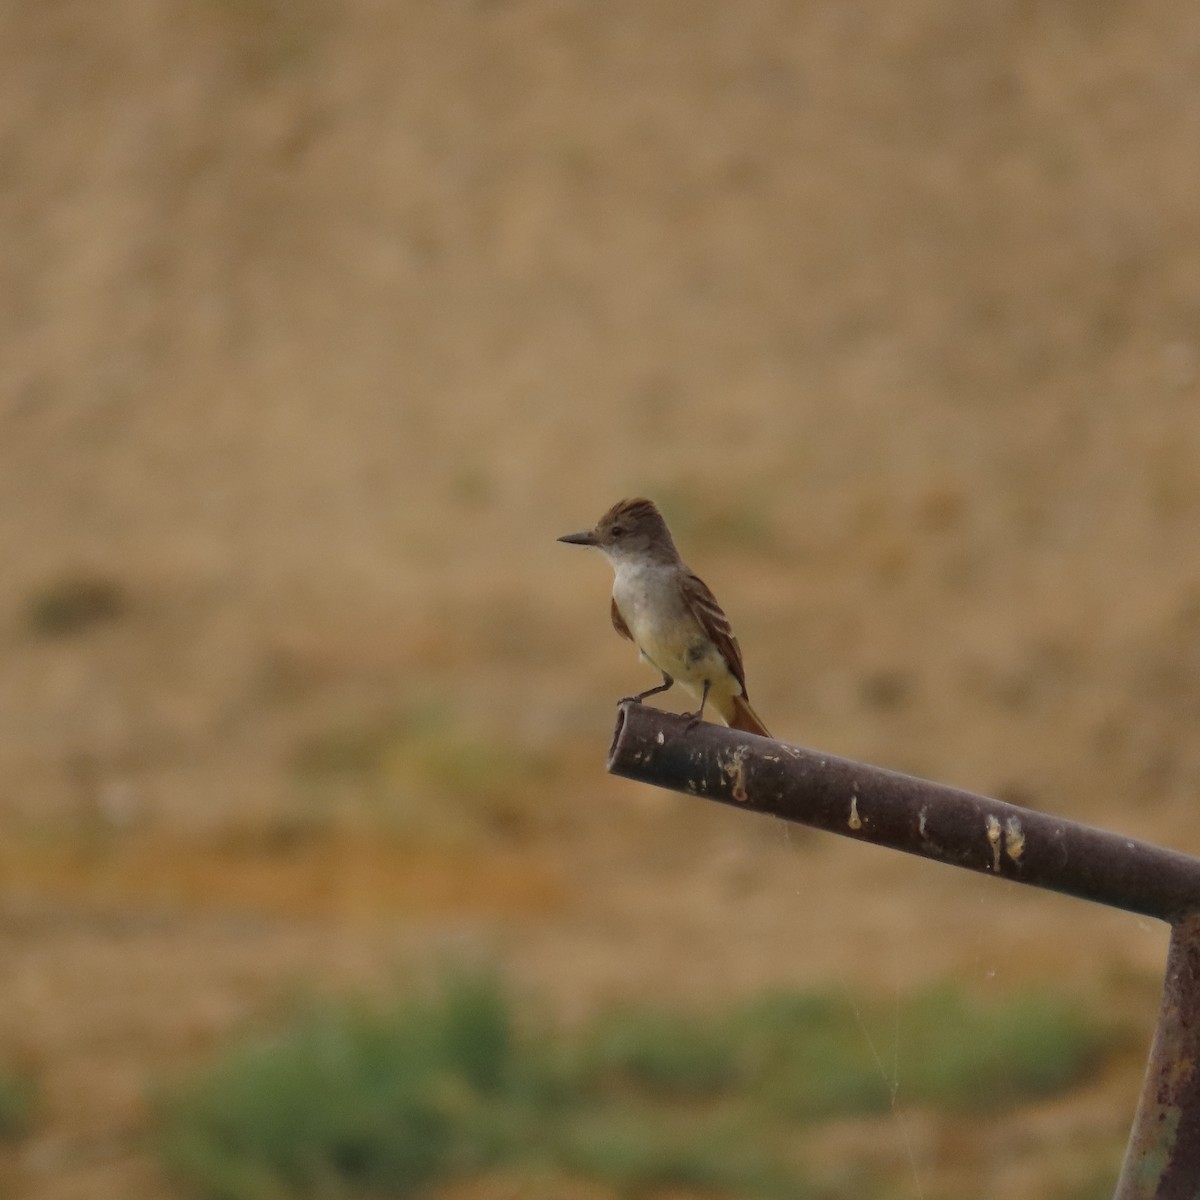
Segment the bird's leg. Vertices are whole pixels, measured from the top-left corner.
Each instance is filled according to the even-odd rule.
[[[693,714],[681,714],[689,718],[687,728],[688,731],[692,730],[696,725],[700,723],[710,689],[711,680],[705,679],[700,705],[697,711]]]
[[[674,679],[665,672],[662,672],[663,681],[661,685],[652,688],[632,696],[623,697],[619,703],[642,703],[646,698],[669,690],[674,684]]]

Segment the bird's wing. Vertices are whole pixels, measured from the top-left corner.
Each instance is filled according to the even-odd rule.
[[[611,600],[611,618],[612,624],[617,633],[624,638],[631,641],[634,640],[619,610],[615,597]]]
[[[683,592],[688,608],[705,633],[715,645],[742,689],[742,696],[746,696],[745,674],[740,649],[727,618],[712,592],[703,581],[689,570],[683,575]]]

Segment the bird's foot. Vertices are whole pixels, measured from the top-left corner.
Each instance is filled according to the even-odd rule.
[[[683,713],[681,715],[687,718],[687,724],[684,731],[690,733],[701,722],[706,705],[711,683],[706,679],[704,686],[699,707],[695,713]]]

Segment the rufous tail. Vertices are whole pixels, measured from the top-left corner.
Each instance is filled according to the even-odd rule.
[[[732,728],[770,738],[770,734],[748,702],[744,697],[734,695],[731,699],[731,712],[726,718],[726,723]]]

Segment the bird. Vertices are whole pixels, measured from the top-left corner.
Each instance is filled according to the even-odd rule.
[[[711,704],[730,728],[766,737],[771,736],[749,703],[741,650],[726,616],[709,587],[682,561],[664,517],[652,500],[636,497],[615,503],[590,530],[560,536],[557,541],[600,549],[614,569],[610,619],[618,635],[635,643],[641,659],[660,671],[662,684],[621,700],[638,703],[670,689],[677,681],[700,702],[697,711],[688,715],[692,727],[702,719],[706,706]]]

